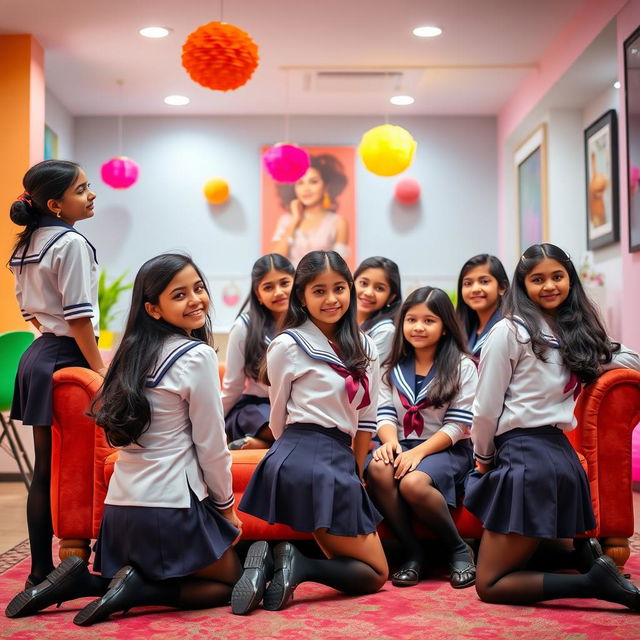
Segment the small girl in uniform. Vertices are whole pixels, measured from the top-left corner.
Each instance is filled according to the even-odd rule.
[[[402,303],[401,282],[399,270],[396,263],[384,257],[376,256],[365,259],[359,266],[354,274],[354,279],[357,302],[357,320],[361,330],[371,337],[377,348],[379,361],[382,366],[390,354],[395,331],[394,318]]]
[[[264,596],[264,609],[281,610],[290,599],[296,586],[305,581],[319,582],[349,594],[373,593],[382,587],[388,575],[386,559],[375,528],[381,519],[360,481],[371,437],[374,432],[378,377],[375,347],[370,339],[359,331],[356,322],[356,303],[351,275],[345,261],[334,251],[313,251],[302,258],[297,268],[288,310],[283,322],[283,332],[273,340],[267,351],[266,364],[270,383],[271,427],[276,440],[254,473],[240,505],[241,510],[267,521],[287,524],[297,531],[310,532],[328,559],[308,559],[287,541],[275,547],[274,574]],[[261,549],[254,567],[247,567],[232,596],[232,611],[246,614],[259,603],[268,575],[269,554],[264,540],[251,545]]]
[[[460,272],[457,289],[457,312],[466,334],[468,342],[468,348],[476,362],[479,361],[481,350],[491,329],[502,317],[502,304],[503,298],[509,287],[509,280],[503,265],[498,258],[489,254],[479,254],[469,259],[463,266]]]
[[[287,310],[294,272],[294,268],[288,259],[278,254],[268,254],[258,259],[253,266],[251,274],[251,291],[230,331],[222,390],[222,402],[225,415],[225,426],[231,449],[246,448],[268,448],[274,440],[269,426],[269,410],[268,387],[258,381],[258,374],[266,349],[274,335],[277,322]],[[249,313],[242,312],[249,305]]]
[[[27,502],[27,518],[31,555],[31,571],[25,587],[30,588],[43,581],[54,568],[52,554],[52,528],[50,498],[52,399],[52,374],[58,369],[71,366],[86,367],[104,375],[105,368],[97,344],[99,325],[97,292],[98,272],[95,249],[87,239],[75,229],[75,223],[94,216],[95,193],[90,189],[85,172],[75,163],[58,160],[48,160],[32,166],[23,177],[24,191],[11,206],[10,215],[13,222],[26,228],[19,235],[8,265],[15,276],[16,295],[24,319],[32,323],[41,334],[22,355],[16,378],[11,417],[32,426],[35,452],[34,471]]]
[[[640,369],[639,356],[609,339],[593,304],[588,300],[574,266],[564,251],[549,243],[530,246],[520,259],[505,304],[505,318],[495,325],[481,354],[472,430],[472,437],[478,469],[469,479],[464,505],[483,521],[485,529],[479,551],[476,588],[481,600],[496,603],[530,603],[561,598],[599,598],[640,610],[640,591],[621,575],[610,557],[600,555],[599,545],[581,545],[586,574],[562,574],[525,570],[526,566],[543,539],[572,538],[596,527],[587,477],[564,431],[575,428],[574,406],[582,384],[592,383],[604,370],[621,367]]]
[[[392,577],[394,586],[412,586],[417,584],[423,571],[423,550],[412,529],[411,520],[412,514],[429,527],[444,544],[450,555],[451,587],[464,588],[474,584],[475,568],[471,551],[459,535],[448,508],[455,508],[464,487],[464,482],[473,465],[469,430],[472,418],[471,409],[477,381],[476,366],[466,352],[465,340],[449,296],[439,288],[423,287],[412,292],[402,305],[388,371],[383,377],[378,409],[378,434],[381,444],[373,453],[367,472],[368,487],[376,504],[406,552],[406,561]]]
[[[157,605],[195,609],[227,604],[242,567],[232,546],[242,527],[233,507],[230,454],[226,444],[216,353],[211,345],[208,292],[203,277],[190,258],[177,254],[163,254],[146,262],[136,276],[125,333],[93,407],[96,423],[104,429],[109,443],[121,449],[108,489],[93,567],[111,581],[103,597],[90,603],[75,616],[74,623],[84,626],[106,619],[110,614],[137,606]],[[56,571],[60,573],[47,593],[37,595],[22,604],[18,615],[25,615],[53,603],[88,595],[87,584],[98,577],[88,573],[79,557],[67,558]]]

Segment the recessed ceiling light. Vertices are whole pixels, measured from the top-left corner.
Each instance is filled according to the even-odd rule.
[[[164,27],[154,26],[146,27],[139,30],[140,35],[149,38],[162,38],[168,36],[170,32],[170,29]]]
[[[413,97],[406,95],[397,95],[390,98],[390,102],[395,105],[400,106],[406,106],[414,103],[415,101]]]
[[[616,81],[613,83],[613,87],[616,89],[620,89],[621,85],[620,81]]]
[[[182,106],[186,105],[190,103],[190,99],[188,97],[179,95],[170,95],[164,98],[164,102],[169,105],[174,106]]]
[[[421,26],[423,27],[418,27],[413,30],[413,34],[419,37],[433,37],[438,36],[442,33],[442,29],[436,26]]]

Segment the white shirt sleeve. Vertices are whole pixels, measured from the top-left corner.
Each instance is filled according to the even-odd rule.
[[[229,335],[225,367],[225,373],[222,385],[222,400],[224,415],[226,416],[236,403],[242,394],[244,389],[246,376],[244,369],[245,363],[245,348],[247,333],[247,327],[242,319],[238,318],[232,327]]]
[[[473,404],[473,419],[471,433],[475,457],[483,463],[492,463],[495,453],[494,438],[504,406],[504,399],[519,357],[520,348],[513,325],[509,322],[503,321],[492,329],[482,350],[479,367],[476,395]]]
[[[231,456],[227,447],[220,391],[217,356],[212,348],[202,345],[191,350],[184,358],[188,358],[188,372],[185,378],[185,386],[182,396],[189,405],[189,416],[192,427],[192,437],[200,467],[211,497],[217,509],[224,509],[233,505],[234,499],[232,488],[231,465]]]
[[[54,253],[52,264],[57,273],[58,280],[57,284],[62,298],[62,304],[64,319],[69,320],[85,317],[92,317],[97,314],[98,310],[93,308],[90,276],[93,262],[92,250],[83,237],[75,233],[67,233],[65,237],[53,245],[51,249]]]
[[[292,384],[296,377],[296,363],[298,354],[300,350],[291,338],[283,336],[274,339],[268,348],[266,356],[267,362],[267,371],[270,384],[269,390],[270,406],[270,419],[269,426],[274,436],[277,440],[284,431],[287,419],[287,404],[289,400]]]
[[[17,301],[18,302],[21,314],[24,320],[28,322],[36,316],[25,310],[23,305],[22,286],[19,278],[15,277],[15,293]]]
[[[604,371],[620,368],[628,368],[636,371],[640,371],[640,358],[638,354],[621,344],[619,351],[613,354],[612,361],[603,365],[601,370]]]
[[[454,445],[461,439],[469,435],[469,431],[472,423],[473,413],[472,414],[473,403],[476,393],[478,377],[475,365],[469,357],[462,357],[460,364],[460,387],[458,393],[449,404],[444,416],[443,425],[440,430],[448,435],[451,439]]]
[[[371,360],[367,368],[366,373],[369,383],[369,388],[370,404],[358,411],[358,431],[376,432],[378,403],[380,390],[380,371],[379,360],[377,350],[375,345],[369,337],[365,336],[369,344],[369,349]]]

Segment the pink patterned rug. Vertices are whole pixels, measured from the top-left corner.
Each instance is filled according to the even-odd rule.
[[[367,639],[384,640],[423,640],[427,637],[440,639],[507,640],[627,640],[640,637],[640,615],[616,605],[594,600],[566,600],[534,606],[499,606],[480,602],[473,588],[459,591],[453,590],[442,577],[422,581],[416,588],[396,589],[390,583],[378,594],[362,597],[345,597],[322,585],[304,584],[296,590],[294,603],[282,612],[270,612],[258,609],[246,617],[233,616],[228,607],[203,611],[185,612],[155,608],[140,609],[86,629],[72,625],[74,614],[89,600],[63,604],[60,609],[50,609],[36,616],[14,620],[3,618],[0,624],[0,637],[21,640],[63,639],[68,640],[100,638],[107,640],[159,640],[216,638],[234,640],[254,639],[319,640]],[[21,589],[28,572],[28,545],[22,543],[0,557],[0,605],[3,611],[12,596]],[[625,569],[637,583],[640,576],[640,533],[632,538],[632,555]]]

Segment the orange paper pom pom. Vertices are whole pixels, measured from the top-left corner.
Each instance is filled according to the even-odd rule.
[[[215,90],[227,91],[236,89],[245,84],[251,77],[258,65],[258,47],[246,32],[233,25],[219,22],[211,22],[199,27],[189,35],[182,48],[182,64],[194,81],[205,87]]]

